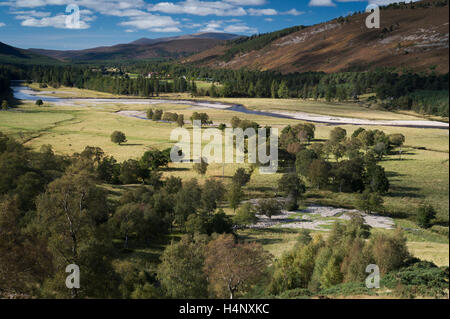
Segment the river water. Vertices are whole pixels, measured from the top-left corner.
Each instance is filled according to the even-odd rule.
[[[194,107],[219,109],[254,115],[298,120],[316,123],[321,123],[331,125],[354,125],[377,126],[388,126],[405,127],[426,128],[449,129],[449,124],[443,122],[423,120],[374,120],[354,118],[338,117],[301,112],[287,111],[263,111],[251,110],[240,104],[230,104],[206,101],[186,100],[156,99],[116,98],[59,98],[46,95],[52,93],[52,91],[46,91],[38,92],[24,86],[12,86],[15,99],[35,101],[41,99],[42,101],[58,105],[69,106],[82,106],[107,104],[142,105],[173,104],[188,105]],[[133,117],[145,119],[144,117],[134,115]]]

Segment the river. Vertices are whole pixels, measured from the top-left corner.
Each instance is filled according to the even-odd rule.
[[[372,126],[386,126],[405,127],[422,128],[449,129],[449,124],[444,122],[424,120],[374,120],[323,115],[302,112],[284,111],[263,111],[251,110],[240,104],[229,104],[209,101],[187,100],[157,99],[117,98],[59,98],[45,95],[53,92],[51,91],[35,91],[25,86],[12,86],[15,98],[21,100],[27,100],[34,101],[41,99],[42,101],[58,105],[69,106],[112,104],[137,105],[178,104],[201,108],[208,108],[219,109],[254,115],[299,120],[303,121],[333,125],[349,125]],[[142,116],[130,115],[131,117],[142,118]]]

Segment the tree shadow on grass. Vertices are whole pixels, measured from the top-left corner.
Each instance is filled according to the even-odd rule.
[[[108,189],[108,194],[112,195],[113,196],[120,196],[122,195],[122,191],[121,191],[117,189],[110,189],[109,191]]]
[[[298,230],[286,228],[269,228],[257,229],[253,228],[255,229],[251,229],[251,233],[248,235],[251,236],[263,235],[278,234],[297,234],[298,232]]]
[[[175,167],[165,167],[167,168],[162,168],[161,171],[168,172],[175,172],[188,171],[191,169],[187,168],[182,167],[184,168],[179,167],[181,168]]]
[[[252,241],[260,244],[264,246],[265,245],[276,244],[281,243],[284,241],[280,238],[260,238],[262,239],[257,239]]]
[[[225,176],[219,175],[215,175],[211,177],[217,178],[230,179],[232,179],[232,176]]]
[[[401,197],[420,198],[424,198],[425,196],[418,194],[419,188],[415,187],[401,186],[392,186],[390,190],[389,195],[392,197]]]
[[[389,171],[385,172],[387,178],[399,177],[404,176],[406,175],[402,174],[401,174],[397,172],[392,171]]]
[[[382,161],[385,162],[392,162],[390,161],[396,162],[394,161],[403,162],[414,161],[414,159],[408,159],[403,157],[403,154],[401,159],[400,157],[397,158],[389,158]],[[395,155],[393,156],[397,156],[399,155]]]
[[[388,212],[380,213],[379,215],[381,216],[388,217],[392,218],[405,219],[411,216],[409,214],[405,212],[398,211],[394,211],[392,212]]]
[[[281,244],[284,240],[281,236],[288,234],[298,234],[298,231],[291,229],[269,228],[265,228],[263,229],[252,229],[250,234],[239,235],[239,239],[243,241],[255,242],[263,245]],[[257,238],[260,236],[270,236],[273,235],[280,235],[280,237],[272,238]]]
[[[155,253],[153,252],[145,251],[139,250],[141,251],[134,251],[130,253],[130,255],[138,259],[144,260],[150,262],[159,262],[160,254]]]
[[[248,187],[247,189],[248,191],[259,192],[269,192],[273,190],[273,189],[274,188],[265,186],[262,186],[258,187]]]
[[[275,244],[283,242],[283,239],[281,238],[257,238],[253,237],[256,235],[252,234],[248,234],[250,235],[239,235],[239,240],[245,242],[254,242],[263,245]]]

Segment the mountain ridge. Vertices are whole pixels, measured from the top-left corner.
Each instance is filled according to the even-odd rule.
[[[164,57],[177,58],[197,53],[213,47],[224,41],[239,38],[239,35],[224,33],[199,33],[174,37],[152,39],[146,38],[141,38],[129,43],[98,47],[81,50],[51,50],[32,48],[28,49],[29,51],[43,55],[62,61],[83,61],[104,60],[127,59],[140,59]]]
[[[153,39],[144,37],[129,43],[132,44],[141,45],[150,44],[154,44],[162,42],[167,42],[175,40],[182,40],[202,38],[205,39],[228,40],[236,39],[242,36],[234,34],[225,33],[211,32],[199,32],[201,33],[190,34],[178,36],[170,37],[159,38]]]
[[[263,71],[274,71],[284,73],[318,71],[330,73],[344,71],[363,71],[383,67],[395,67],[420,71],[432,69],[439,73],[448,73],[449,63],[448,26],[449,28],[448,1],[436,0],[416,2],[411,4],[398,4],[381,7],[381,27],[377,29],[367,29],[364,24],[368,13],[359,13],[311,26],[304,27],[266,43],[261,47],[260,43],[265,35],[251,37],[238,44],[224,44],[185,58],[180,62],[200,66],[238,70],[242,68]]]
[[[0,61],[4,63],[34,63],[36,60],[40,63],[57,63],[58,61],[48,56],[44,55],[24,49],[17,48],[4,43],[0,41]]]

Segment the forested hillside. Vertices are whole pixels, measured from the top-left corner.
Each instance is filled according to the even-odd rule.
[[[9,63],[32,64],[54,64],[59,61],[53,59],[53,58],[26,50],[13,47],[1,42],[0,43],[0,63]]]
[[[387,109],[412,110],[419,113],[448,117],[449,112],[448,95],[448,73],[441,75],[431,72],[427,74],[401,73],[382,69],[369,72],[346,72],[331,74],[318,72],[296,73],[284,75],[280,73],[238,70],[239,71],[192,67],[170,63],[148,63],[123,66],[117,73],[90,67],[66,66],[39,66],[14,68],[14,72],[5,67],[12,74],[12,78],[30,80],[53,87],[65,86],[89,89],[111,93],[145,97],[157,96],[161,93],[189,92],[194,96],[229,97],[324,99],[328,101],[347,101],[358,102],[360,95],[373,94],[372,99]],[[209,89],[198,88],[195,82],[199,80],[221,83],[220,87],[213,84]],[[156,72],[160,76],[151,78],[141,76],[150,72]],[[127,77],[127,72],[142,74],[136,78]]]

